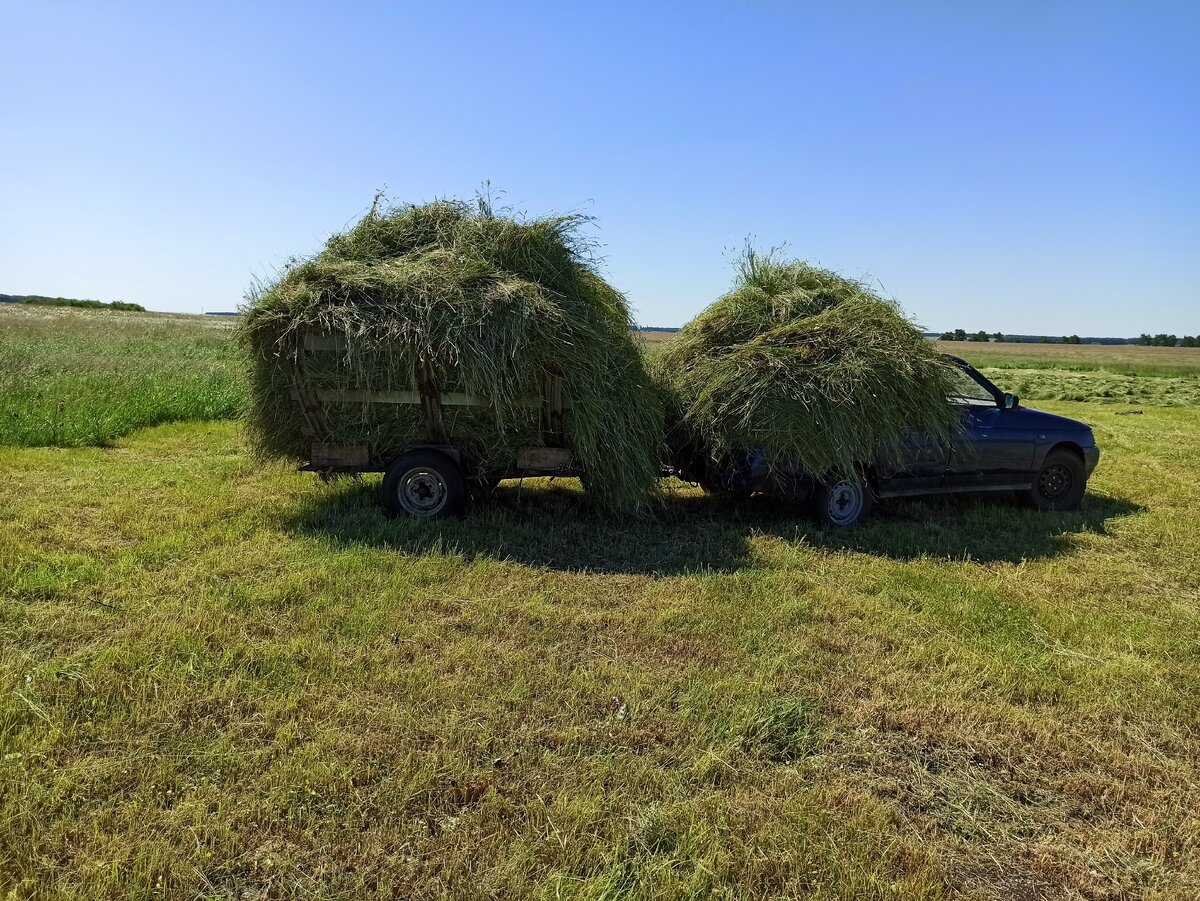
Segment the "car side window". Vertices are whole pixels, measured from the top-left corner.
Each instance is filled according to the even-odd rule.
[[[953,403],[973,406],[977,405],[996,406],[995,397],[963,370],[955,368],[955,385],[948,399]]]

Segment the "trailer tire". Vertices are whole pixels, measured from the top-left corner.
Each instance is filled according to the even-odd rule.
[[[467,483],[460,466],[446,454],[430,449],[419,449],[404,453],[391,462],[386,469],[382,485],[382,500],[386,512],[393,517],[408,516],[427,518],[442,518],[460,515],[465,508],[468,496]]]

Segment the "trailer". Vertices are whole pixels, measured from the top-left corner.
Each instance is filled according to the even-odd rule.
[[[302,434],[308,446],[308,461],[299,469],[324,475],[383,472],[382,504],[390,515],[435,518],[460,515],[472,494],[487,492],[503,479],[533,477],[566,477],[583,475],[565,441],[564,421],[571,409],[560,374],[546,372],[541,379],[541,391],[526,402],[538,419],[536,440],[518,450],[512,458],[501,465],[484,465],[464,448],[451,424],[455,408],[486,407],[487,403],[476,395],[455,389],[453,373],[440,373],[426,360],[413,366],[409,386],[396,390],[372,390],[322,387],[314,377],[314,364],[322,355],[346,353],[346,339],[338,335],[308,333],[295,339],[286,354],[290,396],[303,414]],[[363,417],[370,416],[372,408],[400,405],[419,413],[420,430],[408,444],[373,445],[369,442],[344,443],[330,414],[330,408],[344,409],[361,405]]]

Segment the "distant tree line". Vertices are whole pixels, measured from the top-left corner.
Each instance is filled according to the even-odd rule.
[[[1189,347],[1200,347],[1200,336],[1183,336],[1181,340],[1176,335],[1163,333],[1152,335],[1144,333],[1140,335],[1136,343],[1143,346],[1161,346],[1172,347],[1176,346]]]
[[[963,329],[957,329],[941,333],[937,338],[942,341],[1012,343],[1027,343],[1022,336],[1007,336],[1001,332],[995,332],[990,335],[982,330],[970,334]],[[1038,337],[1035,341],[1043,343],[1082,344],[1083,340],[1077,335],[1072,335],[1055,338],[1047,336]]]
[[[1184,336],[1180,338],[1172,334],[1142,334],[1136,341],[1123,339],[1084,339],[1076,334],[1058,337],[1044,336],[1008,336],[1000,332],[989,334],[982,330],[972,333],[960,328],[937,335],[939,341],[1011,343],[1053,343],[1064,344],[1103,343],[1134,343],[1145,346],[1190,347],[1200,347],[1200,336]]]
[[[40,296],[36,295],[0,295],[0,302],[27,304],[46,306],[59,306],[90,309],[107,309],[132,312],[146,312],[145,308],[139,304],[121,301],[103,302],[98,300]]]

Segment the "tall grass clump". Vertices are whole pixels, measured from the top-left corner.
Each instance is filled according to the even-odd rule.
[[[784,260],[776,250],[761,254],[749,247],[737,261],[734,287],[689,323],[651,359],[652,374],[668,400],[674,419],[669,435],[675,455],[701,448],[715,459],[750,448],[762,449],[771,465],[798,468],[815,475],[858,472],[862,464],[899,457],[904,436],[912,432],[947,439],[960,422],[946,398],[952,392],[954,372],[895,304],[880,297],[860,282],[802,262]]]
[[[239,418],[246,399],[244,363],[228,322],[202,317],[4,303],[0,308],[0,445],[47,446],[104,446],[140,428],[180,421]]]
[[[464,392],[480,398],[483,406],[445,406],[445,424],[470,476],[509,468],[519,447],[543,443],[538,404],[547,375],[560,376],[569,407],[563,418],[564,441],[587,476],[601,506],[616,512],[642,507],[657,482],[663,416],[631,334],[631,317],[625,298],[597,274],[578,214],[526,220],[496,210],[482,197],[474,204],[446,199],[423,205],[384,206],[378,202],[351,230],[333,237],[316,256],[289,265],[276,282],[251,293],[240,333],[253,358],[248,426],[260,449],[267,455],[306,458],[312,437],[304,435],[305,413],[291,396],[295,362],[307,333],[341,337],[336,350],[307,354],[302,367],[312,389],[319,394],[327,428],[317,439],[366,446],[375,463],[383,463],[407,446],[428,439],[420,405],[373,403],[365,395],[389,391],[409,391],[432,371],[439,392]]]

